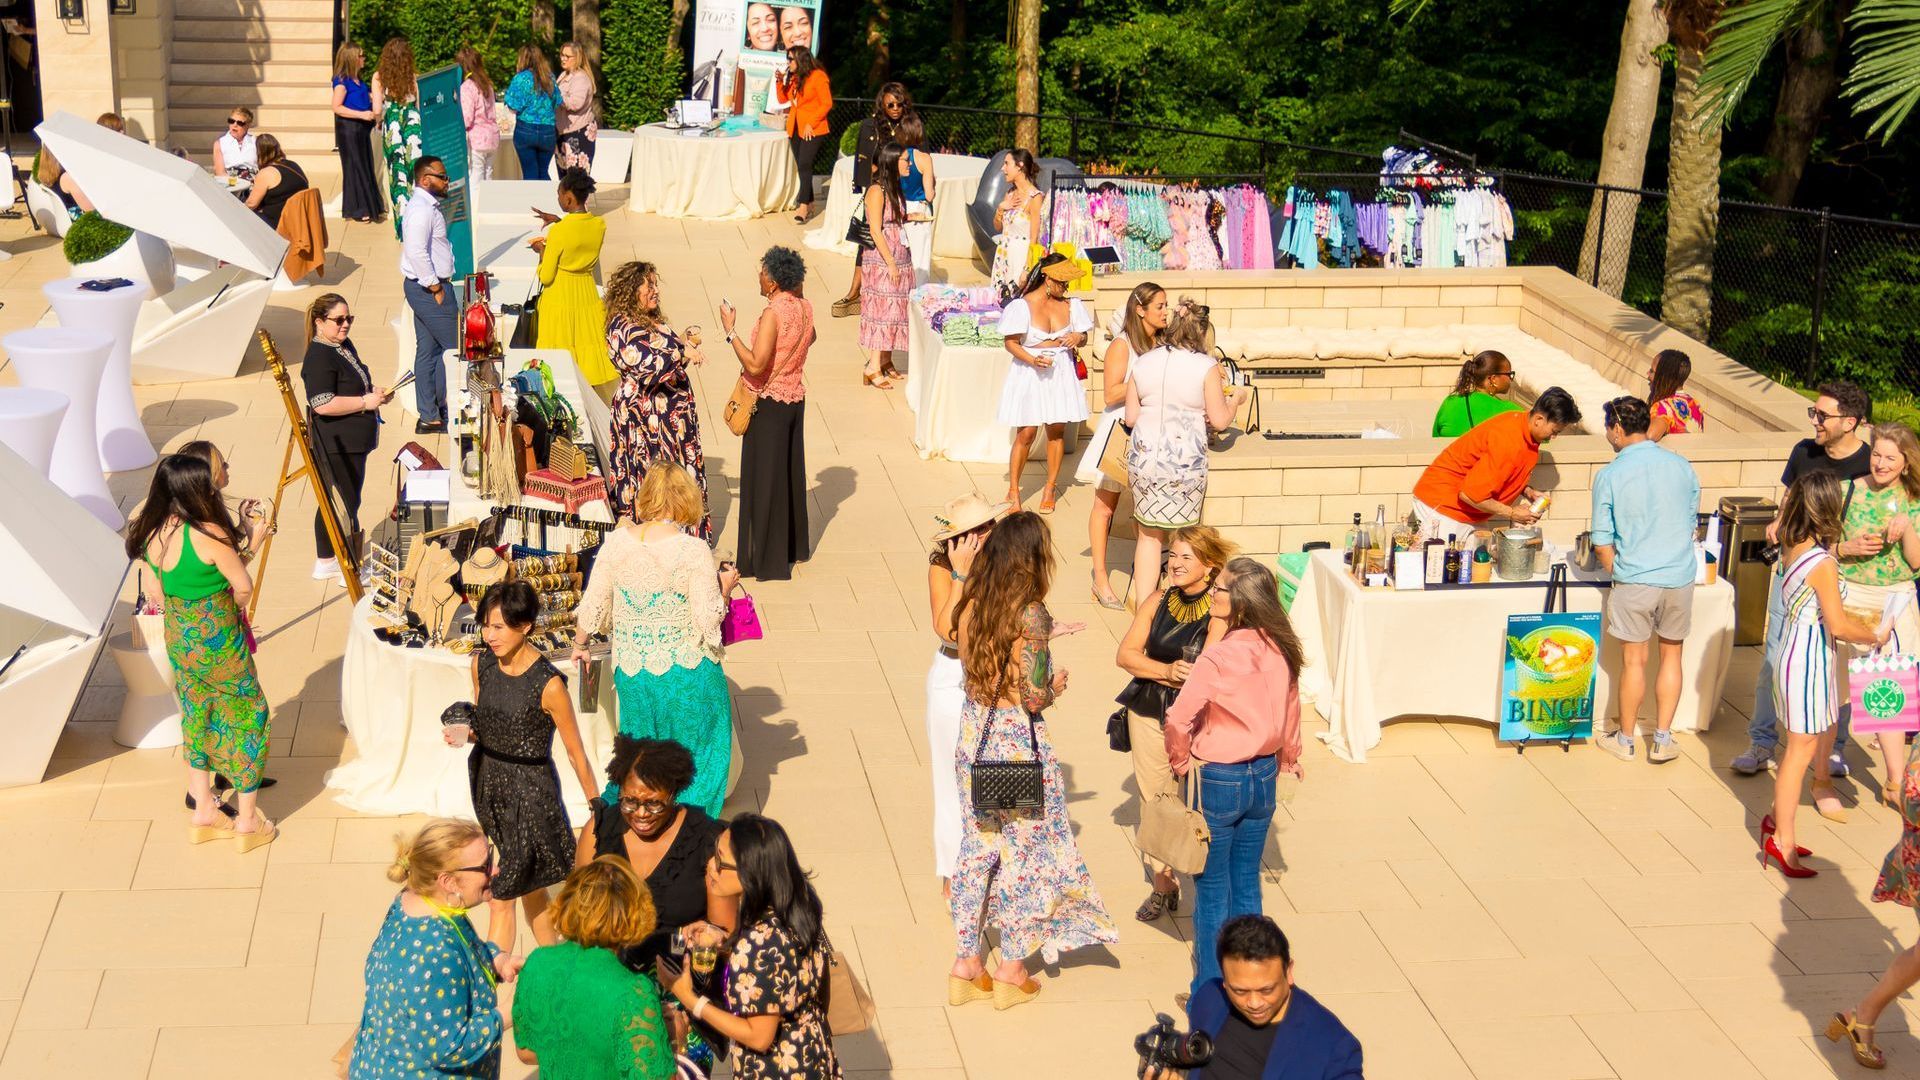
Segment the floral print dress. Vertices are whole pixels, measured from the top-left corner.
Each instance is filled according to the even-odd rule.
[[[649,464],[663,459],[680,463],[695,477],[706,503],[707,486],[696,404],[683,339],[662,326],[644,330],[618,315],[607,325],[608,356],[621,377],[611,407],[611,453],[609,498],[617,517],[631,517],[639,487]],[[699,536],[711,545],[713,530],[710,510],[702,515]]]
[[[351,1057],[349,1080],[436,1080],[454,1077],[493,1080],[499,1076],[503,1023],[490,970],[497,947],[481,939],[465,914],[411,916],[396,896],[367,958],[364,971],[365,1003]]]
[[[803,952],[794,935],[778,919],[768,916],[745,928],[736,940],[729,958],[725,1006],[736,1016],[764,1015],[778,1010],[780,1018],[773,1042],[765,1052],[754,1052],[735,1041],[729,1054],[735,1080],[837,1080],[843,1075],[832,1045],[824,997],[828,989],[832,950],[824,930],[812,951]]]
[[[1900,801],[1902,816],[1902,829],[1899,839],[1887,854],[1871,898],[1874,902],[1891,902],[1920,910],[1920,741],[1910,747],[1901,786]]]
[[[388,173],[389,196],[393,207],[392,222],[397,240],[402,238],[402,219],[412,188],[412,167],[423,154],[420,111],[416,100],[398,101],[390,98],[386,101],[381,121],[382,140]]]

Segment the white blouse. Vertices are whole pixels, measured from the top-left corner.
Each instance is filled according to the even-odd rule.
[[[252,170],[258,171],[257,152],[257,136],[250,132],[241,140],[236,140],[229,132],[220,136],[218,142],[224,167],[228,170],[243,165]]]
[[[649,541],[641,540],[631,528],[617,528],[602,542],[576,614],[576,624],[583,632],[609,632],[616,669],[627,674],[663,674],[674,666],[693,668],[705,660],[721,661],[720,631],[725,602],[719,588],[714,556],[704,541],[687,534]]]
[[[1056,364],[1072,364],[1072,350],[1064,346],[1054,346],[1044,349],[1035,348],[1039,342],[1076,332],[1090,335],[1094,327],[1094,320],[1078,297],[1068,297],[1069,315],[1066,325],[1058,329],[1048,330],[1033,325],[1031,310],[1025,298],[1018,298],[1009,302],[1002,311],[999,323],[999,332],[1002,337],[1024,334],[1022,344],[1028,351],[1036,354],[1049,353]]]

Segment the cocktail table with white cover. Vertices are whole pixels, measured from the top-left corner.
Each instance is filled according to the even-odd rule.
[[[737,132],[720,131],[696,137],[682,135],[653,123],[636,131],[630,209],[637,213],[651,212],[665,217],[728,220],[756,217],[794,206],[800,185],[785,132],[772,130]]]
[[[67,395],[58,391],[25,387],[0,387],[0,441],[18,454],[43,477],[49,475],[54,446],[61,422],[71,402]]]
[[[935,179],[934,204],[933,257],[947,259],[972,259],[977,252],[965,211],[974,199],[988,159],[963,155],[933,153]],[[832,251],[851,256],[856,247],[844,238],[858,200],[852,189],[853,157],[841,157],[833,166],[823,210],[803,237],[803,243],[811,249]]]
[[[23,386],[64,393],[71,401],[55,441],[49,479],[110,528],[118,530],[125,522],[108,487],[101,463],[97,437],[97,395],[115,339],[105,331],[55,327],[34,327],[9,333],[0,343]]]
[[[98,291],[83,288],[86,278],[70,277],[45,283],[42,288],[63,327],[105,331],[114,338],[101,384],[96,409],[96,435],[102,469],[111,472],[142,468],[155,462],[158,456],[146,433],[133,396],[130,357],[135,327],[147,291],[136,285]]]
[[[1004,347],[949,345],[930,326],[918,301],[910,302],[910,330],[906,392],[908,404],[915,413],[914,444],[922,458],[942,457],[955,462],[1006,463],[1012,443],[1012,430],[997,419],[1001,394],[1012,360]],[[1067,449],[1077,447],[1077,425],[1068,425]]]
[[[1320,736],[1336,756],[1359,763],[1380,740],[1383,723],[1402,716],[1460,716],[1495,723],[1507,615],[1541,611],[1545,596],[1543,575],[1537,588],[1474,587],[1410,591],[1362,587],[1351,578],[1336,551],[1313,552],[1310,568],[1317,611],[1302,605],[1303,589],[1291,614],[1295,622],[1319,621],[1322,655],[1303,634],[1307,665],[1327,671],[1331,686],[1315,705],[1329,726]],[[1703,732],[1710,727],[1731,660],[1734,626],[1733,590],[1723,578],[1693,591],[1692,626],[1682,653],[1683,689],[1672,729]],[[1608,635],[1603,641],[1594,697],[1595,731],[1611,727],[1618,707],[1616,687],[1622,661],[1620,643]],[[1576,583],[1568,592],[1568,611],[1603,610],[1611,591]],[[1650,691],[1642,705],[1642,732],[1651,731],[1654,702]],[[1656,652],[1647,675],[1650,689],[1659,663]]]

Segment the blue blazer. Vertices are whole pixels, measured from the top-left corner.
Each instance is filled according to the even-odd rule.
[[[1336,1017],[1307,992],[1296,986],[1292,992],[1287,1014],[1280,1024],[1261,1080],[1364,1080],[1361,1045]],[[1224,992],[1222,979],[1216,978],[1205,983],[1189,1003],[1189,1016],[1193,1027],[1216,1037],[1226,1022],[1231,1006]],[[1191,1080],[1204,1080],[1210,1075],[1204,1068],[1190,1073]]]

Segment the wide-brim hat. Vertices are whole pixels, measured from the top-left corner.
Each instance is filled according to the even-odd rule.
[[[1062,282],[1073,282],[1086,275],[1087,271],[1085,267],[1070,259],[1064,259],[1048,265],[1042,269],[1043,275],[1049,279]]]
[[[976,492],[961,496],[949,502],[942,512],[934,515],[935,521],[942,527],[931,536],[937,544],[968,532],[986,523],[1000,520],[1010,511],[1012,504],[1008,502],[990,503]]]

